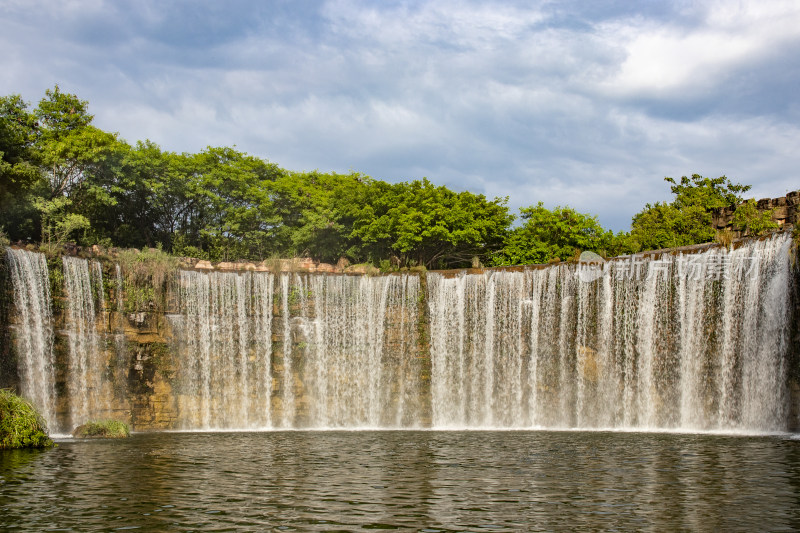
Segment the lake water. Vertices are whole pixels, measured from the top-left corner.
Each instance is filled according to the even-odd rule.
[[[257,433],[150,433],[118,441],[63,440],[53,451],[0,451],[0,529],[30,531],[69,530],[286,531],[354,531],[377,529],[420,531],[521,531],[590,529],[727,531],[786,530],[800,527],[800,441],[790,436],[736,436],[610,432],[506,431],[382,431],[314,432],[290,431]]]

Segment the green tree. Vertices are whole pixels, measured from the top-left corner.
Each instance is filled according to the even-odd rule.
[[[198,204],[205,201],[195,156],[164,151],[152,141],[139,142],[125,152],[116,182],[118,186],[119,208],[108,214],[114,218],[113,232],[115,241],[134,247],[154,247],[159,243],[167,250],[173,250],[176,239],[182,248],[191,244],[200,246],[199,231],[205,221],[197,219]]]
[[[583,251],[591,251],[606,254],[614,238],[613,233],[603,229],[595,217],[580,213],[569,207],[556,207],[550,211],[540,201],[536,206],[520,208],[521,217],[524,223],[509,234],[502,249],[494,255],[492,262],[495,266],[506,265],[541,264],[556,260],[568,260]]]
[[[34,202],[35,207],[41,212],[42,220],[42,242],[51,248],[59,249],[78,231],[86,231],[90,226],[90,222],[84,215],[67,211],[72,201],[68,198],[62,196],[48,200],[38,196]]]
[[[39,215],[33,204],[33,200],[37,193],[43,190],[44,181],[39,170],[39,155],[35,145],[37,124],[35,115],[28,110],[28,105],[18,94],[0,98],[0,227],[4,227],[9,237],[13,240],[23,239],[38,240],[40,233]]]
[[[667,248],[709,242],[713,241],[715,234],[712,224],[712,213],[715,209],[735,206],[741,202],[741,194],[749,190],[750,186],[733,183],[725,176],[713,179],[694,174],[691,178],[684,176],[678,181],[668,177],[664,180],[672,184],[670,188],[675,197],[671,203],[660,202],[646,205],[644,209],[633,217],[630,236],[632,251]]]
[[[212,259],[231,260],[240,258],[263,259],[272,254],[275,226],[280,222],[273,210],[273,206],[269,196],[270,184],[283,173],[276,165],[230,148],[210,147],[193,158],[198,179],[190,194],[195,200],[191,216],[204,225],[199,230],[199,236]]]
[[[436,267],[449,268],[470,265],[475,257],[485,261],[493,251],[499,249],[514,217],[508,213],[507,199],[496,198],[490,202],[484,196],[466,192],[456,193],[442,186],[435,186],[426,179],[409,182],[380,185],[374,190],[371,205],[361,211],[354,225],[352,236],[361,240],[371,248],[371,260],[376,261],[387,256],[388,252],[395,254],[399,263],[406,265],[417,264],[432,268]]]
[[[143,141],[133,146],[121,145],[114,163],[102,171],[93,173],[91,183],[102,188],[114,201],[104,204],[93,201],[98,218],[97,225],[101,225],[114,243],[134,247],[154,247],[159,245],[173,253],[221,260],[238,259],[262,259],[272,253],[272,226],[276,223],[266,185],[280,170],[277,166],[229,148],[209,148],[198,154],[180,154],[164,151],[152,141]]]
[[[355,173],[347,174],[308,172],[286,172],[270,186],[270,195],[276,213],[282,223],[276,230],[277,250],[286,255],[308,255],[324,262],[335,262],[342,257],[358,262],[364,259],[363,247],[359,241],[352,236],[353,226],[357,217],[371,202],[370,193],[376,183],[368,177]]]
[[[34,112],[39,124],[36,144],[40,152],[40,163],[46,174],[50,188],[49,193],[50,198],[69,194],[77,187],[81,185],[88,176],[107,156],[116,139],[115,135],[103,131],[91,125],[94,116],[88,113],[88,102],[79,99],[74,95],[61,92],[57,84],[53,90],[48,89]]]
[[[58,243],[80,229],[86,230],[90,223],[81,210],[84,206],[74,200],[90,191],[95,201],[113,202],[111,198],[93,185],[91,178],[105,158],[109,148],[116,142],[115,136],[91,126],[92,116],[87,112],[88,104],[73,95],[62,93],[57,85],[53,90],[49,90],[32,113],[27,113],[27,105],[15,96],[4,99],[4,132],[12,135],[4,135],[16,149],[16,157],[22,161],[13,165],[13,170],[22,169],[8,182],[19,187],[14,194],[17,206],[30,205],[38,211],[41,222],[41,237],[49,243]]]

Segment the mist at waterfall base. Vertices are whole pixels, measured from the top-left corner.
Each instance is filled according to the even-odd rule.
[[[487,429],[552,428],[738,432],[781,432],[788,428],[787,356],[790,324],[791,236],[779,233],[770,239],[749,242],[732,251],[718,246],[699,253],[631,257],[607,262],[588,277],[580,264],[562,264],[519,271],[428,273],[424,288],[418,275],[356,276],[289,273],[179,271],[176,282],[180,311],[171,317],[172,353],[176,361],[175,394],[179,418],[176,430],[382,428]],[[39,408],[53,429],[67,431],[87,418],[107,418],[116,378],[114,350],[102,349],[116,338],[106,310],[123,303],[105,300],[100,263],[73,257],[63,257],[65,308],[69,355],[64,371],[67,412],[57,417],[52,322],[46,263],[40,253],[9,249],[8,256],[18,316],[16,338],[21,392]]]

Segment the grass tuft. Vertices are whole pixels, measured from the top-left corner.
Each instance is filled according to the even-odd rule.
[[[734,239],[734,233],[731,229],[725,228],[721,230],[717,230],[715,237],[715,241],[720,244],[727,247],[731,245]]]

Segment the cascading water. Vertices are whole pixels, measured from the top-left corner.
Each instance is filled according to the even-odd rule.
[[[96,311],[97,323],[101,326],[101,331],[105,332],[107,328],[106,311],[105,292],[103,284],[102,264],[98,261],[91,261],[90,265],[91,271],[91,281],[93,288],[93,298],[96,305]]]
[[[102,271],[97,262],[93,262],[94,277],[90,275],[89,262],[85,259],[64,256],[62,259],[66,300],[66,332],[69,343],[69,357],[67,379],[70,427],[85,423],[89,420],[107,417],[110,409],[111,390],[106,376],[107,364],[104,348],[104,339],[101,333],[105,326],[104,309],[101,307],[105,301],[102,295]],[[98,289],[101,299],[94,305]]]
[[[114,306],[115,314],[115,321],[112,323],[116,362],[114,366],[114,380],[118,390],[125,390],[124,384],[125,380],[127,357],[127,345],[124,332],[125,324],[124,285],[122,270],[120,264],[115,264]]]
[[[142,400],[157,396],[177,417],[177,428],[202,429],[431,427],[436,428],[608,428],[669,430],[780,431],[789,427],[789,349],[792,283],[791,236],[785,232],[764,240],[744,242],[733,251],[714,246],[702,252],[653,254],[612,259],[588,271],[585,264],[566,264],[480,273],[368,276],[287,273],[179,271],[178,279],[180,314],[172,316],[172,346],[150,370],[165,371],[163,388]],[[7,254],[15,301],[14,340],[20,389],[39,409],[54,429],[69,429],[89,419],[128,412],[127,396],[143,393],[128,390],[134,342],[126,347],[122,270],[116,266],[116,288],[107,313],[101,263],[64,256],[64,328],[56,337],[67,341],[63,360],[56,361],[47,267],[43,254],[11,249]],[[113,330],[115,343],[105,342]]]
[[[182,342],[178,349],[180,385],[179,406],[183,416],[183,425],[188,428],[243,428],[260,427],[270,423],[272,376],[271,368],[272,306],[271,297],[273,278],[270,274],[259,275],[226,273],[203,274],[191,271],[180,271],[179,280],[184,323],[180,330]]]
[[[419,277],[413,276],[360,277],[281,274],[277,279],[270,273],[202,273],[182,270],[179,275],[183,327],[178,351],[181,380],[180,408],[186,428],[353,427],[411,426],[420,423],[420,384],[417,351]],[[279,311],[279,354],[272,354],[273,308]]]
[[[290,310],[290,274],[282,274],[280,279],[281,283],[281,302],[282,332],[283,339],[282,348],[282,357],[283,365],[281,390],[282,388],[282,402],[281,406],[282,418],[282,427],[293,427],[295,417],[294,390],[294,376],[292,370],[292,336]],[[302,290],[298,290],[295,294],[302,294]]]
[[[432,419],[434,427],[545,427],[742,430],[771,431],[786,428],[786,356],[789,332],[790,235],[780,234],[768,239],[748,242],[732,252],[717,247],[701,253],[622,258],[605,263],[597,276],[586,276],[582,265],[562,265],[516,272],[499,271],[450,277],[437,273],[428,274],[432,375]]]
[[[14,337],[16,351],[18,355],[18,370],[20,381],[20,393],[36,407],[51,428],[55,421],[56,404],[51,303],[47,263],[44,254],[9,248],[7,254],[10,270],[18,319],[16,333]]]
[[[417,400],[421,394],[417,353],[419,278],[415,276],[396,275],[377,277],[355,276],[311,276],[306,290],[309,297],[300,308],[306,322],[301,330],[305,367],[301,375],[308,396],[309,410],[306,424],[311,427],[404,427],[419,424],[419,407]]]

